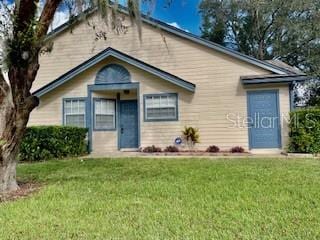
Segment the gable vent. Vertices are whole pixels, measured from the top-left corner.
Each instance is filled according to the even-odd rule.
[[[122,66],[117,64],[111,64],[102,68],[98,73],[96,77],[95,82],[96,84],[100,84],[119,83],[126,83],[131,82],[131,78],[130,74],[128,70]]]

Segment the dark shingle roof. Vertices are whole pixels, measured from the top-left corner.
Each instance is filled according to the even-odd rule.
[[[294,74],[298,74],[302,75],[305,73],[303,72],[299,69],[295,67],[291,66],[280,60],[276,59],[274,60],[269,60],[265,61],[275,66],[277,66],[287,70]]]

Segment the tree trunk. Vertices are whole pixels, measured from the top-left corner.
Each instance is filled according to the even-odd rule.
[[[0,130],[0,147],[1,145],[0,154],[0,192],[7,192],[17,190],[18,186],[16,180],[16,169],[15,171],[16,163],[16,156],[17,154],[14,148],[12,150],[12,140],[9,139],[10,133],[14,131],[13,126],[15,125],[13,121],[13,112],[14,108],[12,102],[9,97],[9,89],[6,89],[5,94],[3,94],[0,104],[1,109],[0,114],[0,119],[1,123]]]
[[[14,6],[13,29],[13,37],[6,40],[8,49],[7,57],[10,61],[8,76],[10,81],[6,83],[0,67],[0,193],[13,191],[18,189],[18,185],[16,179],[16,168],[19,149],[29,118],[31,112],[39,103],[38,98],[32,95],[30,91],[37,74],[39,67],[39,54],[44,42],[49,26],[53,19],[57,8],[62,0],[46,0],[39,19],[37,16],[37,8],[38,0],[22,0]],[[35,26],[32,25],[35,19],[38,19]]]
[[[11,155],[7,158],[10,158],[10,161],[6,164],[1,166],[0,169],[0,180],[1,178],[0,187],[0,193],[10,192],[15,191],[19,189],[16,178],[16,167],[17,163],[15,159],[16,159],[16,155],[15,153],[11,153]]]
[[[265,60],[265,47],[264,40],[260,40],[259,45],[258,53],[258,57],[256,57],[260,60]]]
[[[16,168],[18,161],[18,155],[19,149],[29,118],[31,112],[38,104],[38,100],[35,96],[26,95],[21,91],[13,97],[11,88],[7,87],[2,95],[0,93],[0,193],[15,191],[19,188],[16,179]],[[11,75],[12,78],[17,75]]]

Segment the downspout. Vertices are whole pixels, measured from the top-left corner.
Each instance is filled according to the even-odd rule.
[[[290,111],[296,110],[295,109],[295,100],[294,91],[294,87],[296,83],[294,80],[293,82],[289,84],[289,90],[290,106]]]

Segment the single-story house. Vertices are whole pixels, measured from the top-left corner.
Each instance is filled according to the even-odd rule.
[[[48,41],[53,42],[52,52],[43,54],[40,58],[41,67],[32,91],[40,98],[40,104],[31,115],[29,125],[71,125],[89,128],[88,139],[91,152],[99,154],[129,149],[134,150],[139,148],[153,145],[161,147],[177,144],[184,126],[191,126],[199,129],[200,143],[196,145],[197,149],[204,150],[210,145],[218,145],[223,151],[239,145],[252,152],[262,150],[280,151],[286,148],[288,134],[287,117],[292,106],[292,85],[294,81],[305,81],[306,75],[278,61],[261,61],[200,38],[189,33],[147,17],[143,17],[141,41],[136,27],[131,26],[119,34],[105,27],[98,15],[93,12],[87,19],[107,32],[105,40],[94,40],[98,29],[90,27],[87,21],[80,20],[71,26],[67,23],[48,34]],[[130,21],[126,19],[124,24],[130,25]],[[121,14],[126,15],[125,10]]]

